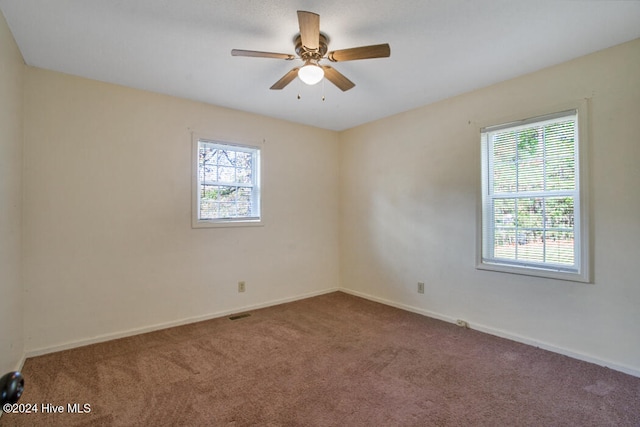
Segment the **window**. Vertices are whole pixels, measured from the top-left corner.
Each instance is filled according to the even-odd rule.
[[[240,145],[194,137],[194,186],[193,227],[206,227],[226,225],[259,225],[261,220],[260,203],[260,149],[256,147]]]
[[[584,159],[586,138],[581,128],[583,107],[522,121],[483,128],[481,132],[482,158],[482,200],[479,268],[577,281],[588,281],[588,234],[585,184]]]

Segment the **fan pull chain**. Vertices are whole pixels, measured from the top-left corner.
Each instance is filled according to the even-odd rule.
[[[323,78],[322,83],[322,93],[321,100],[324,102],[326,100],[325,93],[325,83]],[[301,88],[301,84],[299,83],[297,98],[299,100],[301,99],[300,88]]]

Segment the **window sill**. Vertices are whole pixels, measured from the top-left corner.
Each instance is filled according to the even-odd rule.
[[[498,262],[493,262],[485,261],[477,264],[475,269],[490,271],[514,274],[537,277],[560,280],[584,283],[591,283],[588,273],[584,273],[565,271],[527,266],[518,266],[506,264],[502,264]]]
[[[261,219],[257,219],[253,220],[196,220],[192,221],[192,229],[205,228],[214,228],[237,227],[257,227],[264,226],[264,221]]]

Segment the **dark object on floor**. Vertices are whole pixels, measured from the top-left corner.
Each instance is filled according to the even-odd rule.
[[[19,371],[14,371],[6,374],[0,378],[0,407],[7,403],[13,404],[19,400],[24,390],[24,379]]]

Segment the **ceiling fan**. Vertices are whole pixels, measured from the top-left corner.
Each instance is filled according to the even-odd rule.
[[[290,54],[277,53],[235,49],[231,51],[232,56],[259,57],[292,60],[299,58],[305,63],[300,67],[295,67],[274,84],[270,89],[279,90],[285,87],[298,76],[306,84],[312,85],[317,83],[325,77],[343,91],[353,88],[355,84],[342,74],[329,65],[320,65],[320,60],[327,59],[332,62],[337,62],[364,59],[390,57],[390,48],[389,44],[372,45],[332,51],[328,51],[327,46],[329,41],[328,37],[320,32],[319,27],[320,16],[315,13],[304,11],[297,11],[300,33],[294,38],[295,50],[298,56]]]

